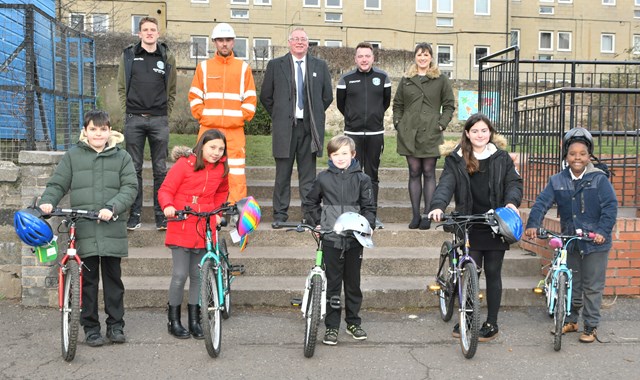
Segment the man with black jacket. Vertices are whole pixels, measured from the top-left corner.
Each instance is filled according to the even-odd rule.
[[[158,43],[159,31],[157,18],[143,17],[139,23],[139,43],[131,45],[124,49],[120,62],[118,74],[118,92],[122,108],[125,113],[124,133],[127,151],[132,157],[138,180],[138,194],[132,207],[127,225],[128,230],[140,229],[143,191],[142,180],[142,170],[145,142],[148,137],[153,168],[155,221],[157,230],[166,230],[166,221],[157,200],[157,193],[166,175],[166,160],[168,152],[169,130],[169,118],[175,98],[176,90],[176,72],[175,58],[165,43]]]
[[[355,57],[356,68],[342,76],[338,83],[336,93],[337,107],[344,116],[345,126],[344,133],[352,138],[356,144],[356,158],[360,163],[364,171],[371,179],[375,206],[377,206],[379,184],[378,171],[380,160],[384,147],[384,114],[391,102],[391,82],[387,74],[383,71],[373,67],[374,59],[373,48],[370,43],[362,42],[356,46]],[[376,228],[383,228],[383,224],[376,218]]]

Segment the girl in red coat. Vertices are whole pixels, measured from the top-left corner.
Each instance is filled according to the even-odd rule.
[[[169,171],[158,193],[159,204],[168,220],[175,217],[176,210],[182,210],[187,206],[198,212],[208,212],[220,207],[227,199],[229,193],[226,139],[223,133],[217,130],[209,130],[202,134],[192,153],[188,147],[175,147],[172,152],[175,163]],[[198,218],[191,216],[185,220],[168,223],[165,244],[172,250],[173,266],[172,277],[169,289],[168,328],[169,333],[181,339],[189,338],[191,333],[196,340],[204,337],[200,323],[199,288],[199,264],[205,252],[204,223],[196,223]],[[188,307],[189,321],[189,332],[181,324],[181,306],[187,275],[190,279]],[[220,223],[220,216],[216,216],[216,224]]]

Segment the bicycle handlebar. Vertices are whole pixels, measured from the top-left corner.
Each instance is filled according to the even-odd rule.
[[[305,223],[287,222],[281,222],[273,226],[274,229],[281,229],[285,228],[289,231],[303,232],[306,230],[323,235],[333,232],[332,230],[318,230],[313,226]]]
[[[47,214],[41,214],[46,218],[54,216],[71,218],[72,219],[77,219],[81,218],[91,220],[97,220],[104,221],[99,218],[99,212],[87,210],[66,208],[55,208],[51,213]],[[119,218],[115,213],[109,221],[115,221]]]
[[[195,216],[199,218],[207,219],[222,212],[228,211],[232,211],[232,215],[233,214],[237,213],[237,207],[235,204],[225,203],[219,208],[212,211],[204,212],[197,212],[192,210],[189,206],[185,206],[184,210],[175,210],[176,217],[168,220],[169,222],[180,221],[187,219],[187,215],[191,215]],[[226,218],[222,217],[219,225],[223,227],[227,225]]]
[[[459,226],[473,224],[482,224],[486,225],[493,226],[497,224],[493,210],[487,212],[482,214],[462,215],[457,212],[454,212],[447,214],[446,213],[441,215],[441,219],[440,226]]]
[[[537,238],[542,239],[548,239],[550,236],[564,240],[568,240],[575,239],[586,241],[593,241],[596,235],[595,232],[586,231],[586,232],[582,231],[581,229],[577,229],[575,235],[565,235],[553,232],[546,229],[540,226],[537,231]]]

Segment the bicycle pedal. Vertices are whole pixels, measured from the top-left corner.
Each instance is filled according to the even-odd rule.
[[[441,290],[441,288],[440,284],[436,284],[438,283],[434,284],[430,284],[427,286],[427,290],[435,293]]]
[[[243,274],[245,273],[245,269],[244,265],[232,265],[229,269],[230,273],[234,276],[238,276]]]
[[[336,309],[341,309],[341,301],[339,296],[332,296],[329,301],[329,304],[331,308]]]
[[[302,298],[294,298],[292,299],[291,300],[291,305],[296,307],[300,307],[302,304]]]
[[[533,293],[541,295],[545,294],[544,293],[544,289],[540,287],[536,287],[532,289]]]
[[[58,286],[58,277],[56,276],[48,276],[50,277],[45,277],[45,288],[57,288]]]

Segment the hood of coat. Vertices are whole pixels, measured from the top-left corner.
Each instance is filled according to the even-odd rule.
[[[192,149],[190,147],[184,146],[174,146],[172,149],[170,157],[172,161],[176,162],[176,161],[182,157],[190,157],[193,153]]]
[[[122,133],[119,132],[112,129],[105,148],[105,151],[116,147],[120,143],[124,142],[124,137]],[[84,128],[83,128],[79,137],[79,141],[89,146],[88,139]]]
[[[441,74],[441,73],[439,69],[436,65],[434,65],[428,69],[425,75],[428,78],[433,79],[438,78]],[[408,69],[405,75],[406,78],[411,78],[419,73],[418,72],[417,66],[414,62]]]
[[[446,140],[443,144],[439,146],[439,150],[442,157],[446,157],[453,152],[456,151],[459,156],[463,156],[462,155],[459,149],[459,141],[451,140]],[[489,144],[489,148],[492,154],[498,149],[506,150],[507,144],[507,139],[502,135],[495,133],[492,140]]]

